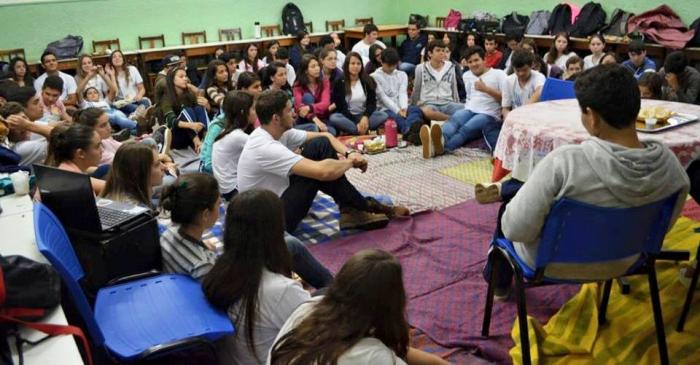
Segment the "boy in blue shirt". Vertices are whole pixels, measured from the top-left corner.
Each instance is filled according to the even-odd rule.
[[[639,79],[644,72],[656,72],[656,66],[655,62],[646,56],[646,51],[643,41],[635,40],[628,45],[628,52],[629,60],[624,61],[623,65],[632,71],[636,79]]]

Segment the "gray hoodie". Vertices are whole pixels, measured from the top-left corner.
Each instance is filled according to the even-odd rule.
[[[685,171],[674,154],[661,143],[654,141],[643,142],[645,148],[631,149],[597,138],[593,137],[581,144],[560,147],[549,154],[537,165],[527,181],[508,205],[501,221],[504,235],[513,242],[517,252],[530,266],[534,268],[541,229],[553,203],[563,197],[603,207],[630,207],[643,205],[660,200],[680,190],[680,194],[672,216],[671,225],[675,222],[684,204],[689,188],[689,180]],[[636,255],[619,262],[583,265],[556,264],[548,266],[546,275],[566,278],[571,273],[591,279],[622,274],[637,257]]]

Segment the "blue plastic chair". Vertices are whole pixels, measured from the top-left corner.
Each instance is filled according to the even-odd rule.
[[[93,311],[79,283],[84,273],[66,233],[60,222],[44,204],[35,204],[34,209],[34,226],[37,244],[40,251],[59,272],[75,305],[86,325],[94,346],[104,347],[108,353],[121,361],[130,362],[203,345],[215,351],[212,342],[235,332],[232,323],[225,313],[214,308],[207,301],[199,283],[189,276],[172,274],[168,275],[163,274],[134,280],[100,289],[97,294]]]
[[[546,101],[566,99],[571,99],[576,98],[574,90],[574,82],[568,81],[552,78],[547,78],[545,82],[541,92],[540,101]]]
[[[554,263],[582,264],[612,261],[636,255],[641,256],[622,276],[647,274],[648,278],[660,357],[662,364],[668,364],[668,355],[654,264],[660,253],[678,195],[676,193],[660,201],[639,207],[625,208],[604,208],[568,199],[562,199],[554,204],[546,220],[543,228],[536,258],[536,267],[530,267],[519,257],[514,248],[513,243],[504,238],[495,238],[492,243],[493,247],[488,258],[491,262],[491,272],[481,336],[488,336],[492,309],[496,271],[493,263],[494,255],[502,255],[509,263],[514,273],[523,364],[531,364],[524,288],[560,283],[577,283],[594,282],[598,280],[561,279],[546,277],[545,270],[548,265]],[[612,284],[615,277],[601,279],[605,282],[603,296],[599,311],[599,323],[605,323],[606,310]]]

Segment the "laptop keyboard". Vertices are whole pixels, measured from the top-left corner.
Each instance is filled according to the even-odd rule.
[[[108,227],[112,227],[120,223],[133,216],[132,214],[123,211],[101,207],[98,207],[98,211],[100,219],[102,225]]]

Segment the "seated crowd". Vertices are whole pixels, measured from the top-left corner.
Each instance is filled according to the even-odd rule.
[[[0,83],[0,123],[8,133],[0,138],[3,151],[17,157],[13,165],[2,161],[2,171],[31,170],[33,163],[91,175],[94,194],[168,213],[169,223],[160,238],[164,271],[190,275],[201,282],[208,300],[227,313],[236,326],[236,334],[218,344],[219,358],[229,362],[283,364],[333,363],[344,364],[442,364],[442,359],[410,347],[401,264],[381,249],[357,252],[334,277],[294,235],[319,191],[331,196],[340,209],[340,229],[378,229],[386,226],[392,218],[410,215],[408,209],[363,195],[345,176],[351,168],[364,172],[370,167],[363,154],[346,146],[337,136],[367,134],[382,129],[387,120],[393,120],[406,141],[421,146],[424,159],[440,155],[482,138],[491,152],[495,148],[503,121],[513,109],[538,101],[547,77],[574,81],[583,125],[592,137],[580,145],[558,148],[539,163],[527,183],[511,180],[500,185],[478,185],[476,190],[479,202],[503,201],[496,233],[517,242],[515,247],[527,263],[534,263],[540,231],[553,202],[564,197],[609,207],[627,207],[652,202],[678,191],[688,193],[688,179],[674,154],[660,143],[638,141],[634,125],[642,97],[699,104],[700,76],[681,52],[670,52],[659,71],[641,43],[633,42],[628,47],[629,59],[618,65],[617,55],[606,53],[604,37],[590,37],[590,54],[582,58],[570,51],[568,34],[557,34],[549,51],[541,58],[533,41],[509,36],[506,49],[500,50],[494,36],[469,34],[461,42],[447,33],[442,39],[422,32],[418,23],[410,23],[406,40],[395,50],[377,39],[377,26],[366,24],[363,38],[350,50],[343,50],[337,35],[324,37],[316,50],[302,31],[290,51],[274,42],[264,49],[249,43],[242,52],[218,52],[201,78],[181,54],[166,56],[156,77],[152,98],[147,98],[143,78],[119,50],[111,53],[107,65],[95,65],[89,55],[80,56],[75,78],[58,70],[56,55],[47,50],[40,59],[45,72],[34,80],[24,59],[12,59],[7,79]],[[204,239],[205,234],[219,219],[220,205],[227,203],[222,253]],[[494,262],[499,279],[495,294],[507,296],[512,274],[507,264]],[[291,276],[293,272],[322,295],[315,297]],[[615,269],[614,265],[596,269],[596,275]],[[673,214],[677,216],[686,194],[682,194]]]

